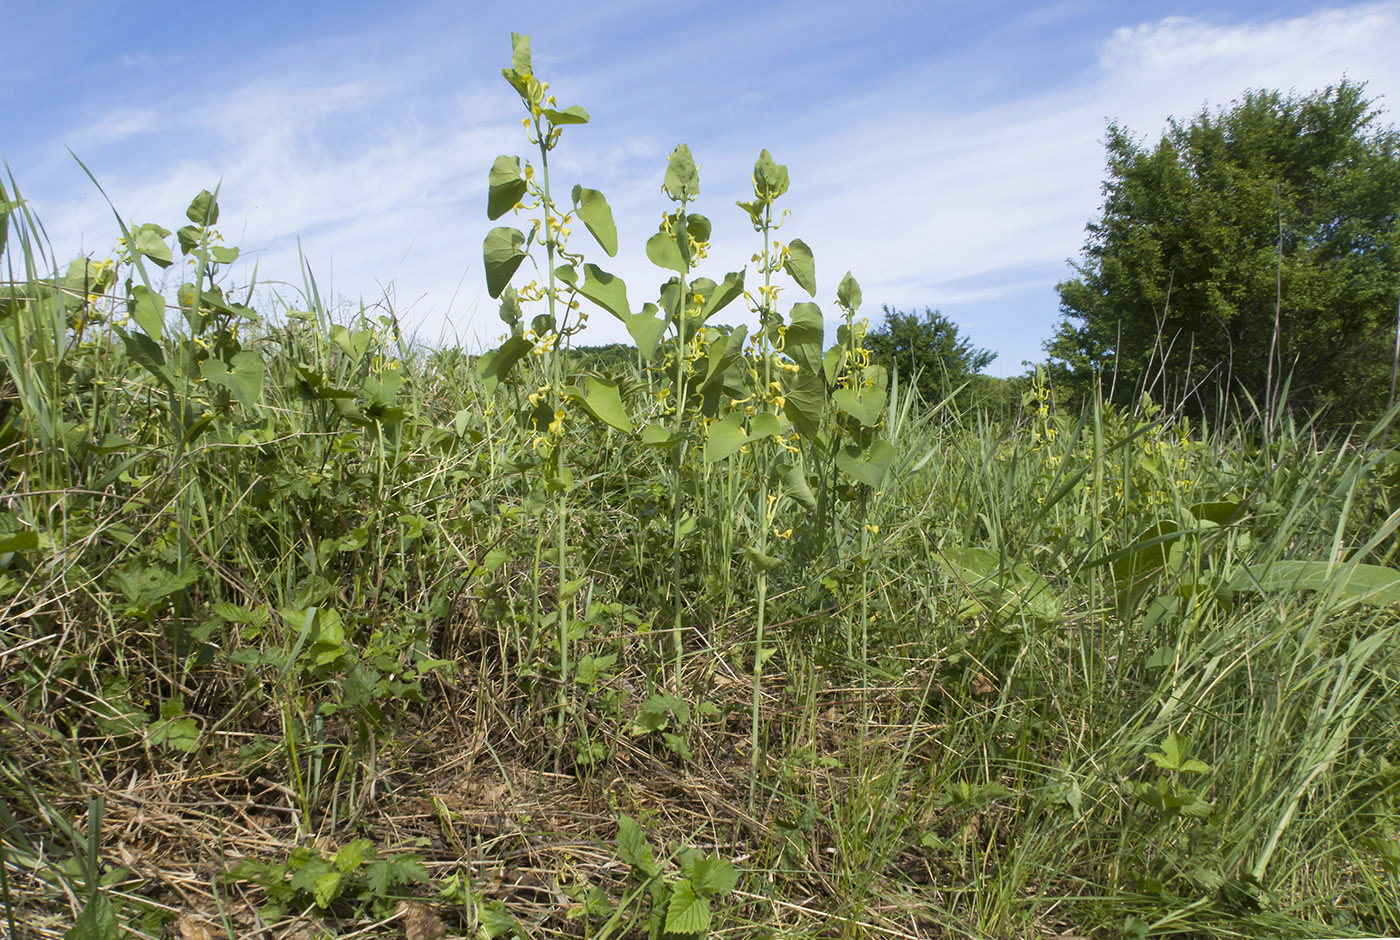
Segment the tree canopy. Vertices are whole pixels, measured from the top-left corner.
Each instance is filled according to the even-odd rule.
[[[1346,82],[1304,97],[1257,90],[1215,114],[1205,109],[1185,125],[1175,120],[1154,148],[1138,143],[1121,125],[1110,123],[1107,140],[1108,170],[1101,215],[1091,223],[1077,277],[1057,285],[1064,319],[1046,347],[1062,378],[1083,387],[1101,372],[1105,392],[1125,401],[1146,392],[1201,412],[1244,391],[1263,409],[1289,376],[1288,403],[1310,411],[1325,406],[1340,421],[1373,417],[1384,407],[1388,395],[1400,285],[1400,138],[1393,127],[1382,127],[1362,85]]]
[[[865,340],[874,360],[890,368],[896,368],[903,379],[914,379],[923,401],[930,403],[939,402],[955,392],[996,358],[995,352],[974,347],[968,338],[960,335],[958,326],[938,311],[926,307],[922,315],[903,312],[885,305],[883,309],[884,321],[870,331]]]

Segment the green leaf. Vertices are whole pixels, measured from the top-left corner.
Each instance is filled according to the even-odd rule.
[[[108,432],[98,441],[90,441],[84,442],[84,446],[89,452],[100,455],[106,455],[121,452],[133,445],[134,441]]]
[[[150,290],[144,284],[132,287],[128,310],[145,334],[155,341],[161,339],[163,333],[165,309],[165,298],[159,294]]]
[[[374,845],[370,840],[361,838],[351,841],[340,848],[334,855],[332,860],[340,872],[349,873],[357,869],[368,859],[374,856]]]
[[[826,398],[826,387],[821,375],[800,371],[791,378],[785,393],[784,412],[802,437],[810,441],[816,440],[820,432],[820,424],[825,410]]]
[[[618,857],[645,878],[655,877],[660,871],[654,859],[652,849],[638,824],[628,815],[622,813],[619,817],[618,846]]]
[[[683,275],[689,271],[689,267],[679,246],[677,236],[660,230],[648,239],[645,248],[648,259],[656,266],[679,272]]]
[[[684,761],[688,762],[693,759],[693,755],[685,738],[680,735],[669,733],[663,733],[662,736],[665,746]]]
[[[1217,525],[1225,525],[1238,518],[1241,502],[1236,500],[1197,503],[1189,507],[1191,514],[1198,520],[1211,522]]]
[[[685,441],[686,435],[682,433],[676,433],[672,428],[659,424],[648,424],[642,430],[642,441],[644,445],[659,447],[667,447]]]
[[[131,229],[132,249],[162,267],[169,267],[174,259],[169,247],[163,240],[170,235],[170,231],[154,223],[146,223]]]
[[[112,902],[106,893],[99,893],[90,897],[83,909],[75,919],[72,927],[67,930],[64,935],[65,940],[122,940],[126,935],[118,923]]]
[[[147,730],[148,738],[152,746],[164,747],[186,753],[191,753],[197,749],[199,740],[199,727],[195,719],[187,717],[165,717],[151,724]]]
[[[18,516],[8,511],[2,511],[0,515],[0,554],[15,552],[32,551],[38,547],[39,541],[37,532],[26,528]]]
[[[130,334],[118,327],[116,331],[122,339],[127,356],[142,366],[168,388],[173,388],[174,382],[166,367],[164,353],[158,344],[148,336],[141,333]]]
[[[750,544],[744,550],[746,558],[757,570],[764,572],[769,571],[775,568],[781,563],[781,559],[765,553]]]
[[[851,478],[873,488],[878,488],[897,454],[895,447],[882,439],[876,439],[868,449],[861,449],[858,445],[850,444],[838,451],[836,457],[837,467]]]
[[[748,437],[750,441],[756,441],[769,437],[781,435],[783,431],[782,422],[775,413],[764,411],[753,416],[750,423],[750,428]]]
[[[809,302],[794,304],[791,310],[788,324],[784,333],[783,352],[803,370],[813,375],[820,375],[822,366],[822,345],[824,338],[824,320],[819,305]]]
[[[610,257],[615,256],[617,252],[617,233],[612,212],[602,192],[575,185],[572,191],[572,198],[578,216],[584,223],[589,232]]]
[[[698,195],[700,191],[697,169],[690,150],[686,144],[679,144],[670,155],[664,181],[664,190],[673,200],[692,199]]]
[[[586,110],[580,106],[574,105],[561,110],[549,109],[542,109],[543,114],[554,126],[585,124],[589,122],[590,118]]]
[[[596,376],[590,376],[585,379],[586,390],[580,395],[569,395],[570,399],[582,405],[593,418],[623,433],[632,433],[633,427],[621,400],[619,388],[616,382]]]
[[[653,358],[657,346],[668,324],[667,320],[654,316],[658,309],[654,304],[646,303],[640,313],[629,316],[625,322],[626,328],[636,345],[643,359],[649,361]]]
[[[484,259],[488,293],[493,298],[499,297],[526,256],[524,249],[525,237],[523,233],[513,227],[496,227],[489,232],[484,241]]]
[[[998,611],[1017,611],[1024,609],[1040,621],[1055,622],[1062,614],[1062,600],[1042,577],[1026,565],[1003,559],[999,553],[988,548],[948,546],[938,556],[939,566],[991,609]]]
[[[593,303],[601,307],[626,324],[631,316],[627,297],[625,284],[622,279],[606,272],[588,262],[584,267],[586,279],[578,288],[580,294]]]
[[[743,415],[738,411],[727,414],[723,419],[712,422],[707,426],[702,460],[707,463],[718,462],[736,453],[749,439],[742,425]]]
[[[423,883],[430,880],[430,876],[419,855],[410,852],[398,854],[388,859],[379,859],[372,862],[366,870],[366,879],[373,893],[380,897],[384,897],[395,887],[411,883]]]
[[[610,674],[616,663],[617,657],[614,653],[600,656],[586,655],[578,659],[574,671],[574,681],[578,684],[590,687],[595,685]]]
[[[862,426],[872,427],[877,424],[886,402],[884,389],[879,387],[868,387],[862,384],[854,388],[844,388],[836,390],[832,396],[832,400],[840,409],[858,420]]]
[[[700,388],[708,390],[722,382],[730,366],[742,355],[745,341],[747,337],[747,326],[741,325],[728,332],[721,332],[710,341],[703,362],[703,377],[699,383]]]
[[[858,283],[848,270],[838,287],[838,303],[853,313],[859,310],[862,302],[862,294]]]
[[[672,217],[673,232],[672,236],[675,247],[683,264],[687,270],[693,265],[691,238],[689,232],[689,217],[682,211],[677,211]],[[681,273],[685,273],[684,269]]]
[[[502,294],[501,303],[498,314],[500,320],[513,328],[520,323],[523,317],[523,313],[519,303],[517,290],[509,286]]]
[[[314,898],[317,906],[326,909],[340,897],[344,878],[343,874],[339,871],[331,871],[318,874],[314,878]]]
[[[478,361],[478,368],[485,381],[487,391],[493,393],[498,384],[509,379],[516,364],[534,349],[534,343],[517,334],[510,337],[497,349],[487,352]]]
[[[1383,606],[1400,603],[1400,570],[1373,564],[1330,563],[1326,561],[1284,560],[1274,562],[1261,571],[1246,569],[1236,574],[1230,581],[1230,587],[1237,591],[1287,592],[1304,591],[1335,591],[1336,600],[1374,606]]]
[[[219,216],[219,208],[214,196],[207,190],[201,190],[188,206],[186,212],[186,217],[196,225],[206,227],[217,223]]]
[[[665,927],[666,933],[677,934],[703,934],[709,931],[711,913],[708,899],[699,897],[688,879],[681,879],[673,886],[667,909]]]
[[[655,350],[656,345],[664,331],[668,321],[658,319],[654,316],[658,308],[653,304],[645,304],[642,311],[634,315],[629,312],[625,286],[621,279],[600,270],[595,265],[587,264],[585,268],[590,278],[577,288],[585,298],[602,307],[623,322],[645,360],[650,360]]]
[[[666,693],[654,693],[640,705],[637,715],[634,718],[630,734],[637,736],[667,730],[673,716],[681,726],[688,722],[690,713],[689,708],[683,700]]]
[[[814,260],[811,250],[801,239],[793,239],[788,246],[788,256],[783,265],[783,269],[810,295],[815,296],[816,292],[816,280]]]
[[[699,321],[703,322],[743,294],[745,271],[727,273],[722,283],[717,286],[704,298],[699,316]]]
[[[361,389],[365,396],[376,404],[383,406],[389,406],[395,403],[399,392],[404,382],[404,373],[397,369],[387,369],[376,375],[368,375],[361,381]]]
[[[527,192],[528,184],[521,173],[519,158],[515,156],[500,155],[495,158],[488,177],[488,198],[487,213],[488,219],[493,221],[513,209]]]
[[[185,706],[182,698],[178,696],[173,698],[163,700],[160,704],[159,711],[162,718],[178,718],[185,715]]]
[[[1140,587],[1146,579],[1170,565],[1172,546],[1187,533],[1174,520],[1164,519],[1149,527],[1133,544],[1127,553],[1113,561],[1111,568],[1115,580],[1122,591]]]
[[[144,607],[150,607],[165,598],[183,591],[198,580],[198,571],[188,569],[178,574],[170,570],[161,563],[145,565],[138,565],[116,572],[113,578],[116,585],[126,599],[133,604]]]
[[[200,371],[205,380],[228,389],[244,407],[252,408],[259,402],[265,376],[265,366],[259,354],[250,350],[244,350],[233,355],[227,365],[219,359],[207,359],[200,363]]]
[[[710,242],[712,231],[712,224],[706,216],[698,213],[690,213],[684,216],[685,233],[687,231],[689,238],[699,242]]]
[[[755,192],[761,197],[777,198],[785,193],[789,187],[788,168],[784,165],[776,164],[768,150],[763,148],[753,170]]]
[[[814,511],[817,507],[817,501],[807,481],[805,470],[800,464],[795,465],[780,462],[775,465],[774,472],[784,492],[809,511]]]
[[[372,894],[378,897],[385,897],[395,886],[395,881],[388,861],[383,859],[376,859],[369,864],[365,872],[366,882]]]
[[[518,34],[512,31],[511,35],[512,49],[512,67],[520,76],[529,76],[533,74],[531,55],[531,42],[528,34]]]
[[[202,240],[202,235],[199,229],[192,225],[186,225],[176,230],[176,235],[182,254],[188,255],[199,246]]]
[[[727,860],[716,855],[707,855],[696,860],[690,871],[689,876],[696,894],[701,897],[711,897],[727,894],[736,888],[738,877],[733,865]]]
[[[823,374],[827,386],[834,385],[845,359],[845,350],[843,345],[839,342],[827,350],[822,359],[822,366]]]
[[[1162,744],[1162,750],[1148,755],[1158,768],[1187,773],[1205,773],[1211,768],[1199,759],[1189,757],[1189,740],[1173,731]]]
[[[370,346],[374,341],[374,334],[371,329],[352,331],[341,325],[337,324],[330,327],[329,335],[332,341],[357,363],[367,352]]]
[[[498,937],[516,935],[520,934],[520,925],[503,902],[497,899],[477,901],[477,918],[480,932],[486,940],[494,940]]]

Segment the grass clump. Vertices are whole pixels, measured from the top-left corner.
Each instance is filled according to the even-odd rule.
[[[0,291],[0,851],[0,900],[11,936],[292,936],[297,934],[531,936],[1369,936],[1400,929],[1400,771],[1394,457],[1376,433],[1321,437],[1306,424],[1196,426],[1152,403],[1059,412],[1041,375],[1012,416],[915,409],[909,384],[870,361],[857,282],[847,274],[834,295],[843,324],[828,344],[811,249],[776,237],[773,204],[789,188],[786,169],[762,152],[745,212],[760,244],[756,271],[699,276],[710,234],[689,149],[673,152],[664,179],[673,206],[647,252],[666,273],[655,300],[634,311],[622,284],[568,243],[577,222],[611,255],[611,213],[602,194],[576,186],[566,207],[544,170],[562,129],[588,117],[551,100],[518,36],[507,78],[525,105],[539,166],[502,156],[492,169],[489,214],[535,221],[493,229],[484,258],[509,334],[487,355],[412,345],[387,309],[334,317],[308,271],[298,291],[230,285],[216,193],[197,194],[180,229],[126,225],[115,257],[58,265],[12,179],[4,198],[6,276]],[[593,308],[621,319],[637,344],[622,356],[580,357],[569,344]],[[789,280],[813,299],[780,310],[777,286]]]

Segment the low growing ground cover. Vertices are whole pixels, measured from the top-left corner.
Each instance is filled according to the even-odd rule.
[[[788,172],[764,150],[754,166],[754,269],[701,276],[711,230],[689,149],[672,153],[662,182],[671,206],[646,251],[666,280],[638,311],[623,285],[569,241],[575,227],[609,256],[617,239],[603,194],[549,181],[549,153],[587,112],[553,102],[517,36],[506,78],[526,109],[531,160],[501,156],[490,170],[490,233],[482,258],[508,334],[486,355],[413,346],[387,308],[335,313],[307,271],[297,291],[231,287],[216,194],[199,193],[175,233],[155,223],[125,226],[116,256],[58,265],[11,179],[0,328],[0,919],[11,936],[154,937],[474,936],[1327,937],[1400,934],[1400,572],[1395,569],[1400,482],[1384,428],[1323,436],[1304,424],[1196,426],[1157,406],[1060,408],[1039,376],[1013,421],[929,406],[869,359],[856,278],[823,295],[810,248],[778,231]],[[582,360],[569,349],[585,315],[617,316],[637,345],[622,359]],[[818,297],[833,297],[841,328],[828,337]],[[779,307],[779,288],[813,298]]]

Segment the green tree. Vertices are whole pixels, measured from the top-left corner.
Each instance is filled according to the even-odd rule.
[[[1204,110],[1186,125],[1173,120],[1160,142],[1150,150],[1110,123],[1107,142],[1108,176],[1102,213],[1091,225],[1077,277],[1057,285],[1064,319],[1046,347],[1062,380],[1082,389],[1102,370],[1104,391],[1125,402],[1143,393],[1205,413],[1245,391],[1267,414],[1286,376],[1290,407],[1313,411],[1326,406],[1337,421],[1378,415],[1388,399],[1397,301],[1400,297],[1400,138],[1393,127],[1382,127],[1362,85],[1345,82],[1302,98],[1257,90],[1214,114]]]
[[[968,337],[960,336],[958,326],[938,311],[926,307],[922,315],[903,312],[885,305],[883,309],[884,321],[867,335],[865,343],[874,361],[893,371],[897,369],[902,382],[914,378],[921,398],[928,404],[937,403],[954,393],[996,358],[995,352],[974,347]]]

